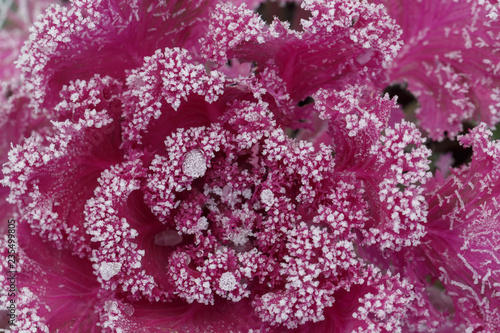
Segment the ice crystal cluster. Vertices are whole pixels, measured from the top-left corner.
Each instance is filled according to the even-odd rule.
[[[490,0],[309,0],[290,2],[191,0],[75,0],[67,2],[12,0],[0,5],[0,160],[2,167],[0,214],[0,286],[0,332],[300,332],[500,332],[500,142],[492,139],[494,127],[500,120],[500,20],[497,2]],[[16,324],[8,324],[9,281],[7,219],[16,218]],[[444,147],[456,145],[454,152],[472,152],[461,161]]]

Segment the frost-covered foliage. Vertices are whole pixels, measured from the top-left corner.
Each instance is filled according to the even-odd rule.
[[[500,259],[496,256],[500,245],[500,143],[491,139],[490,126],[498,122],[498,5],[483,1],[407,1],[311,0],[284,3],[296,19],[265,22],[259,14],[271,5],[254,1],[211,1],[75,0],[67,4],[52,4],[26,34],[31,21],[16,21],[34,14],[39,7],[20,0],[8,8],[0,49],[1,109],[0,157],[3,167],[0,235],[5,234],[7,217],[17,217],[16,324],[0,327],[15,332],[495,332],[500,322]],[[449,155],[441,154],[437,162],[432,139],[453,138],[461,131],[461,121],[484,121],[457,140],[474,151],[469,162],[452,168]],[[401,116],[397,100],[381,92],[392,83],[405,83],[420,103],[415,124]],[[9,298],[8,237],[2,237],[0,275],[2,306]]]
[[[408,90],[416,96],[420,105],[417,111],[418,120],[423,129],[434,139],[441,139],[445,136],[454,137],[462,130],[462,121],[471,120],[494,125],[500,121],[500,52],[500,21],[497,0],[466,0],[462,1],[442,0],[437,1],[391,0],[373,0],[373,2],[386,4],[389,15],[393,17],[403,30],[402,39],[405,45],[389,68],[389,77],[394,83],[407,84]]]
[[[29,35],[28,29],[33,23],[37,15],[41,14],[49,5],[56,1],[46,0],[29,1],[23,0],[9,0],[0,2],[0,166],[7,162],[7,154],[12,144],[20,144],[24,137],[30,136],[31,130],[40,128],[45,118],[34,115],[28,107],[29,101],[25,85],[21,83],[20,70],[14,65],[14,61],[19,57],[22,45]],[[0,185],[0,234],[4,234],[7,219],[17,216],[15,210],[6,201],[9,191],[8,187]]]

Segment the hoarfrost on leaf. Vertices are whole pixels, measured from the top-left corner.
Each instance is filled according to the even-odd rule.
[[[3,176],[0,199],[7,198],[12,207],[0,203],[0,216],[18,219],[18,327],[19,331],[138,332],[180,331],[185,332],[320,332],[343,331],[358,332],[477,331],[496,331],[500,318],[500,260],[497,254],[500,242],[500,142],[490,140],[488,127],[500,121],[499,25],[494,0],[303,0],[282,8],[293,11],[292,22],[263,20],[274,0],[262,5],[262,17],[250,8],[258,8],[258,0],[203,1],[76,0],[49,8],[32,29],[15,69],[11,63],[28,34],[26,24],[9,13],[0,33],[0,160]],[[474,152],[469,162],[458,169],[442,159],[430,165],[431,147],[425,136],[436,139],[457,134],[464,120],[484,121],[458,140]],[[392,115],[399,105],[380,91],[391,82],[406,82],[422,109],[416,111],[420,126]],[[7,260],[0,261],[0,313],[8,290]],[[12,0],[12,10],[28,14],[32,4],[51,0]],[[0,255],[7,257],[6,224],[0,226]],[[442,171],[432,175],[434,164]]]

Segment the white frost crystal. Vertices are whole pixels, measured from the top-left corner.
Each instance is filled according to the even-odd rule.
[[[182,167],[183,172],[186,176],[194,178],[198,178],[204,176],[207,169],[207,166],[205,157],[201,151],[196,149],[187,153],[183,162]]]
[[[263,190],[260,196],[262,203],[267,206],[272,206],[274,202],[275,198],[273,193],[271,190],[267,189],[266,189],[264,190]]]
[[[206,230],[208,228],[209,224],[209,223],[206,217],[202,216],[198,221],[197,226],[199,230]]]
[[[121,271],[122,264],[117,262],[102,262],[100,266],[99,271],[102,278],[102,279],[107,281],[111,279],[114,276],[119,273],[120,269]]]
[[[237,283],[235,276],[230,272],[226,272],[221,275],[219,283],[219,286],[222,290],[227,291],[231,291],[235,289],[236,289]]]

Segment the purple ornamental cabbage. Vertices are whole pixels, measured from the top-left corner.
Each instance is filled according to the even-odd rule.
[[[23,43],[29,34],[28,29],[38,15],[50,5],[51,1],[41,0],[37,1],[6,1],[0,5],[0,27],[4,27],[0,31],[0,164],[4,164],[8,159],[7,155],[11,144],[19,144],[26,136],[30,136],[32,130],[40,128],[41,124],[45,121],[45,117],[40,117],[32,114],[28,106],[29,100],[20,79],[20,70],[14,66],[14,62],[19,56]],[[17,217],[14,207],[6,202],[9,191],[8,187],[0,185],[0,234],[5,234],[7,223],[8,218]],[[10,5],[16,10],[8,10]]]
[[[442,140],[446,136],[453,138],[462,130],[464,121],[484,122],[491,127],[500,121],[500,114],[498,110],[500,106],[500,52],[500,26],[498,8],[495,0],[465,1],[440,0],[436,1],[390,0],[376,0],[372,2],[385,4],[389,15],[402,27],[404,45],[401,51],[389,67],[389,77],[392,82],[407,85],[407,89],[418,98],[419,107],[416,111],[419,124],[430,137],[436,140]]]
[[[1,206],[2,218],[17,217],[16,324],[4,327],[14,332],[495,332],[500,322],[498,240],[500,143],[491,140],[487,126],[496,123],[496,74],[467,60],[447,58],[463,65],[449,72],[454,63],[443,63],[437,52],[423,51],[408,41],[412,33],[422,37],[435,23],[421,11],[409,9],[414,16],[399,23],[392,1],[385,6],[355,0],[303,1],[295,12],[303,18],[299,27],[277,19],[268,24],[250,8],[257,8],[258,2],[176,1],[74,1],[66,5],[54,5],[35,23],[16,63],[21,72],[13,93],[4,93],[0,116],[19,126],[14,134],[2,134],[3,188],[9,204]],[[478,119],[486,121],[459,138],[462,145],[473,148],[471,163],[449,170],[450,175],[431,172],[431,151],[416,124],[393,117],[399,106],[380,90],[394,81],[403,80],[420,101],[419,125],[433,138],[457,134],[460,124],[442,119]],[[495,5],[473,0],[447,6],[461,13],[472,11],[477,15],[459,23],[479,38],[497,39]],[[7,305],[9,283],[7,261],[8,237],[1,240],[2,262],[0,300]],[[459,78],[467,81],[468,92],[449,92],[447,84]],[[441,20],[442,30],[454,34],[457,26],[453,21]],[[426,67],[439,84],[418,80]],[[493,46],[481,48],[493,65],[496,54]],[[463,53],[476,51],[449,38],[450,48],[463,47]],[[420,53],[438,58],[433,64],[417,58]],[[468,109],[461,113],[448,105],[459,107],[460,96]],[[473,95],[473,89],[483,89],[489,93]]]

